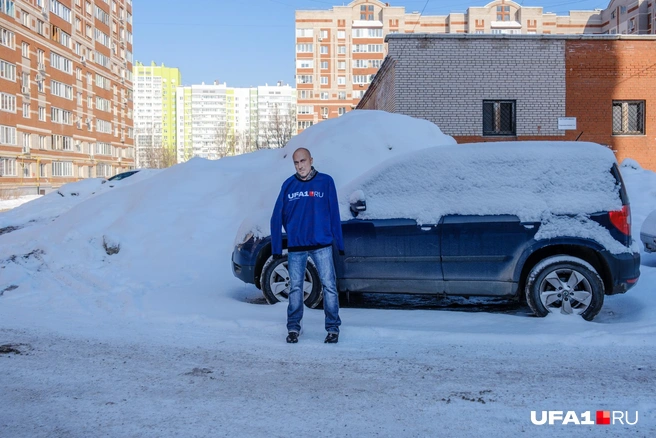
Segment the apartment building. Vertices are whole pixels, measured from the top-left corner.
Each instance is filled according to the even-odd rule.
[[[132,0],[0,0],[0,187],[20,193],[44,193],[65,183],[75,181],[81,178],[110,176],[134,166],[132,106]]]
[[[600,12],[600,20],[602,24],[602,33],[607,34],[624,34],[628,35],[635,34],[643,35],[656,34],[656,5],[653,0],[612,0],[606,8]]]
[[[227,94],[227,120],[228,126],[232,127],[230,138],[234,139],[234,154],[242,154],[250,151],[256,138],[256,128],[257,112],[254,111],[257,107],[257,88],[229,88]]]
[[[177,146],[176,111],[176,91],[182,81],[181,74],[178,68],[171,68],[164,65],[158,66],[153,62],[148,67],[137,61],[133,67],[134,87],[134,118],[136,161],[137,167],[151,167],[160,157],[163,148],[169,151],[175,150]]]
[[[296,115],[297,101],[297,90],[289,85],[284,85],[281,81],[274,86],[265,85],[257,87],[257,117],[256,121],[257,127],[257,148],[278,148],[283,147],[292,136],[296,135],[297,131]]]
[[[296,104],[296,90],[288,85],[284,85],[280,82],[274,86],[265,85],[256,87],[242,88],[228,87],[226,83],[213,83],[178,87],[176,94],[177,130],[177,153],[179,163],[195,156],[211,159],[217,159],[227,155],[234,155],[264,148],[282,147],[296,132],[295,112]]]
[[[422,33],[517,34],[549,34],[654,33],[654,0],[613,0],[605,10],[585,11],[571,11],[568,15],[560,16],[546,11],[541,7],[525,7],[510,0],[497,0],[480,7],[469,7],[466,12],[437,16],[423,15],[416,11],[409,12],[403,7],[394,6],[375,0],[355,0],[345,6],[335,6],[328,10],[296,11],[296,83],[298,91],[298,132],[322,120],[337,117],[354,108],[367,90],[372,79],[380,67],[387,53],[387,46],[384,39],[388,34]]]
[[[176,89],[177,141],[178,162],[183,162],[192,157],[200,157],[208,159],[218,159],[228,154],[227,138],[228,134],[227,111],[227,96],[228,88],[226,84],[215,83],[186,86],[181,86]]]

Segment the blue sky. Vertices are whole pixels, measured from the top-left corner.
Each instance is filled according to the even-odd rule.
[[[294,86],[295,10],[328,9],[335,5],[349,4],[349,2],[322,0],[190,0],[179,2],[156,0],[138,0],[133,2],[134,46],[135,60],[148,64],[152,61],[181,69],[183,83],[187,85],[218,80],[234,87],[244,87],[268,84],[275,84],[279,79]],[[408,12],[424,10],[423,15],[444,15],[450,12],[465,12],[469,6],[484,6],[489,0],[428,0],[386,0],[393,6],[404,6]],[[545,12],[554,12],[564,16],[570,10],[602,9],[608,6],[609,0],[523,0],[516,0],[520,5],[545,7]]]

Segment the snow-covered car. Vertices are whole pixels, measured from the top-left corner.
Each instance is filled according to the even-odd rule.
[[[640,234],[640,238],[644,246],[645,252],[656,252],[656,210],[653,210],[647,217],[644,221],[641,228]]]
[[[139,172],[141,170],[137,169],[134,169],[136,170],[132,170],[120,173],[111,177],[107,178],[106,182],[107,181],[119,181],[123,179],[127,178]]]
[[[463,296],[492,296],[525,299],[535,315],[544,316],[551,312],[580,315],[591,321],[601,309],[605,295],[623,293],[635,285],[640,274],[640,254],[630,234],[631,217],[629,201],[613,152],[599,144],[572,142],[499,142],[451,145],[424,149],[389,159],[338,189],[345,250],[344,257],[334,250],[339,292],[412,293]],[[233,273],[237,277],[260,288],[269,303],[286,300],[289,292],[286,258],[272,259],[270,237],[257,238],[251,233],[236,244],[232,258]],[[322,291],[316,268],[308,263],[304,289],[306,306],[315,307],[321,303]]]

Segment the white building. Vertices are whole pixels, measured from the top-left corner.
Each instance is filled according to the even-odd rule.
[[[282,147],[296,132],[296,90],[290,86],[279,83],[273,87],[268,85],[248,88],[233,88],[216,82],[210,85],[204,84],[178,87],[176,91],[177,139],[177,147],[178,163],[195,156],[211,159],[217,159],[227,155],[236,155],[259,149]]]
[[[278,82],[275,86],[266,85],[257,87],[258,144],[262,148],[275,148],[282,147],[291,136],[296,135],[297,131],[296,114],[296,106],[297,100],[296,89]]]
[[[177,145],[178,161],[182,162],[194,156],[210,159],[218,159],[228,154],[226,138],[228,133],[227,122],[227,85],[216,83],[208,84],[193,85],[185,87],[178,87],[176,93],[177,98],[176,103],[177,125]]]

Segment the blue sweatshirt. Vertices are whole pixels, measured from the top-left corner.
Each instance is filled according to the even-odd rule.
[[[282,254],[282,227],[287,231],[288,251],[306,251],[329,246],[335,241],[340,251],[344,250],[340,217],[336,189],[333,179],[328,174],[317,173],[313,178],[307,181],[301,180],[294,175],[286,180],[283,184],[272,214],[271,221],[272,254]]]

